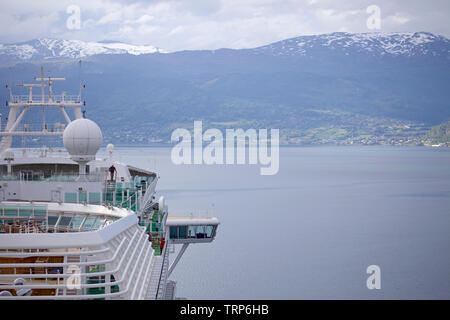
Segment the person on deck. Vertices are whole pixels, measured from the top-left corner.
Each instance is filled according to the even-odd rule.
[[[110,176],[111,176],[110,180],[113,181],[114,181],[114,175],[117,171],[114,165],[111,165],[110,169],[109,167]]]
[[[161,238],[160,245],[160,253],[162,254],[165,242],[165,239],[163,238]]]

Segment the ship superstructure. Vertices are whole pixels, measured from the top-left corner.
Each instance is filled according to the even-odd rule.
[[[113,159],[114,145],[107,146],[110,157],[98,158],[96,154],[102,143],[102,132],[95,122],[83,117],[81,92],[75,96],[53,94],[52,83],[65,78],[45,78],[42,71],[40,77],[35,79],[40,83],[20,84],[29,90],[27,96],[14,96],[10,87],[9,115],[0,145],[0,299],[174,299],[176,283],[168,278],[190,243],[207,243],[214,240],[219,222],[216,218],[194,217],[168,217],[168,208],[163,197],[156,198],[156,187],[159,177],[157,173],[125,164]],[[30,132],[22,121],[29,109],[36,108],[59,108],[66,123],[50,129],[43,118],[42,130]],[[50,152],[48,148],[30,149],[12,149],[13,136],[37,136],[62,135],[66,152]],[[183,245],[176,256],[169,265],[170,248],[177,244]],[[33,87],[41,87],[41,95],[33,96]],[[70,119],[66,108],[73,109],[74,119]],[[44,92],[46,86],[49,94]]]

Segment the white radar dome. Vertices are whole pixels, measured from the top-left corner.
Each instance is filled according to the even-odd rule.
[[[114,152],[114,145],[110,143],[106,146],[106,148],[107,152],[112,153]]]
[[[65,129],[63,135],[63,144],[73,160],[78,161],[89,161],[95,159],[95,155],[99,149],[102,143],[102,134],[101,130],[97,124],[91,120],[83,118],[72,121]]]

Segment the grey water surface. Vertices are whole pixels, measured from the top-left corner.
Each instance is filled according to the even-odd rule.
[[[158,196],[164,195],[171,215],[217,216],[221,221],[215,241],[210,244],[190,245],[170,278],[177,281],[177,296],[193,299],[393,299],[450,299],[450,149],[418,147],[368,147],[285,147],[280,149],[280,170],[275,176],[260,176],[259,165],[173,165],[170,157],[171,147],[116,147],[115,156],[118,160],[159,172]],[[378,265],[381,269],[381,290],[369,290],[365,284],[369,275],[365,272],[369,265]]]

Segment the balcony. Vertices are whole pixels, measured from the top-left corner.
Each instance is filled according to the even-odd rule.
[[[39,105],[43,103],[48,104],[81,104],[80,96],[76,95],[53,95],[51,100],[48,95],[44,95],[44,100],[42,100],[42,95],[32,95],[30,98],[30,95],[13,95],[10,103],[17,104],[25,104],[29,105],[31,104],[35,104]]]

